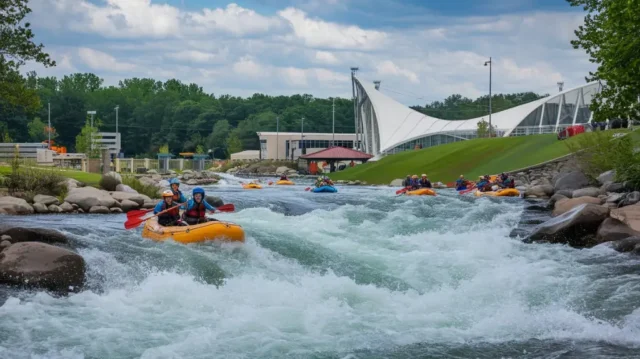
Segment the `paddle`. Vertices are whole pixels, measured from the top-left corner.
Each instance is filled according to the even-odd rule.
[[[309,191],[311,188],[312,187],[309,187],[305,188],[305,191]]]
[[[408,189],[409,188],[404,188],[402,189],[401,189],[397,191],[396,190],[396,195],[399,195],[405,193]]]
[[[178,207],[182,206],[182,204],[178,205],[163,211],[153,216],[145,218],[131,218],[125,222],[125,229],[131,229],[139,226],[142,222],[160,215]],[[236,210],[234,204],[225,204],[216,208],[217,211],[226,212],[232,212]]]
[[[154,210],[154,208],[150,208],[152,209],[140,210],[134,210],[127,212],[127,217],[128,219],[134,217],[140,217]],[[224,212],[231,212],[235,211],[235,208],[233,204],[228,204],[217,207],[217,210]]]

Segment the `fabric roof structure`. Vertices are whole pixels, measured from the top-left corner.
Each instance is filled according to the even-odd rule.
[[[356,97],[356,132],[363,145],[365,152],[375,155],[394,153],[410,149],[417,145],[428,147],[477,137],[478,123],[483,120],[489,123],[489,115],[466,120],[445,120],[432,117],[414,110],[398,102],[377,89],[374,84],[365,82],[353,76],[353,84]],[[592,82],[575,88],[563,91],[535,101],[492,114],[491,121],[495,134],[502,137],[558,132],[572,125],[590,123],[592,115],[588,107],[594,94],[601,90],[599,82]]]
[[[343,147],[339,147],[330,147],[326,149],[306,155],[299,156],[301,159],[310,160],[361,160],[365,161],[373,157],[373,155],[369,154],[359,151]]]

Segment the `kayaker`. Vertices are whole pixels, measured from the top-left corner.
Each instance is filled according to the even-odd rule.
[[[411,189],[414,190],[419,189],[420,187],[420,183],[417,175],[413,174],[415,175],[412,175],[411,184]]]
[[[168,209],[170,210],[158,216],[158,224],[164,226],[188,225],[180,220],[180,215],[179,208],[180,204],[173,202],[174,194],[171,190],[165,190],[162,194],[163,200],[157,204],[154,210],[154,214],[157,214]],[[177,208],[170,209],[170,208],[175,207]]]
[[[186,209],[183,215],[183,220],[190,225],[196,225],[194,224],[204,223],[208,221],[218,221],[212,218],[207,218],[205,215],[207,210],[211,211],[215,211],[215,208],[208,204],[205,199],[205,192],[201,187],[197,187],[193,189],[192,198],[187,202]]]
[[[456,190],[459,191],[467,189],[467,185],[468,181],[466,179],[465,180],[463,175],[460,175],[459,179],[456,182]]]
[[[403,187],[408,188],[412,187],[411,186],[411,182],[413,180],[411,179],[411,175],[408,174],[403,182]]]
[[[432,185],[428,178],[426,174],[422,174],[419,184],[421,188],[432,188]]]
[[[183,193],[179,190],[180,182],[177,178],[173,178],[169,181],[171,189],[171,190],[173,194],[173,200],[174,202],[183,203],[187,202],[187,200]]]
[[[323,183],[324,181],[324,184],[328,186],[332,186],[333,188],[334,183],[332,181],[328,176],[324,176]]]
[[[479,180],[476,185],[477,189],[481,192],[482,192],[486,191],[484,190],[486,185],[489,185],[489,181],[484,177],[483,176],[479,176]]]
[[[507,175],[503,173],[500,178],[501,178],[502,182],[498,185],[502,188],[515,188],[515,182],[512,178]]]
[[[283,181],[289,181],[288,176],[287,178],[286,174],[284,174],[280,176],[280,180]]]

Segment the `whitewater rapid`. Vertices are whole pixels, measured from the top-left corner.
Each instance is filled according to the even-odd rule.
[[[453,190],[440,190],[438,197],[396,197],[393,189],[385,187],[339,187],[339,194],[304,192],[307,183],[294,186],[267,186],[262,190],[241,190],[238,177],[226,176],[220,185],[205,188],[235,206],[237,211],[214,216],[242,225],[248,235],[246,243],[212,243],[185,245],[172,242],[158,243],[140,238],[140,229],[126,232],[122,226],[126,216],[79,215],[14,217],[13,222],[55,228],[69,235],[88,265],[86,291],[66,297],[54,297],[43,292],[6,291],[0,302],[0,358],[407,358],[591,357],[632,358],[640,347],[640,261],[604,247],[578,250],[558,245],[526,244],[509,236],[528,204],[520,199],[460,197]]]

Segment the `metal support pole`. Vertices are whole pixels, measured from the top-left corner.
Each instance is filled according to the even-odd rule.
[[[490,56],[490,60],[484,63],[486,67],[488,63],[489,64],[490,70],[489,93],[489,138],[493,137],[492,136],[492,123],[491,119],[492,111],[492,59]]]
[[[276,160],[279,160],[279,117],[278,115],[276,119],[277,121],[277,128],[276,133],[277,131],[276,140]]]
[[[50,101],[48,104],[48,149],[51,150],[51,127],[50,110]]]
[[[332,101],[332,139],[331,146],[332,148],[335,144],[335,98],[333,98]]]
[[[304,117],[302,117],[301,122],[301,139],[300,146],[299,146],[301,150],[301,155],[303,155],[305,150],[304,141],[304,121]]]
[[[115,107],[116,115],[116,135],[118,132],[118,114],[119,106],[117,106]]]

